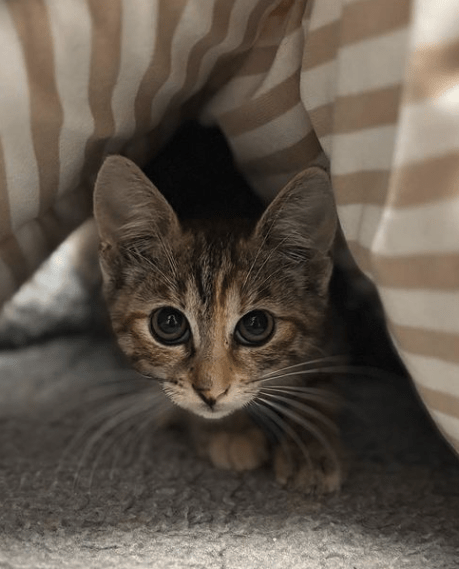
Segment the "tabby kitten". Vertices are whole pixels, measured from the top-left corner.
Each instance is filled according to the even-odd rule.
[[[329,316],[329,283],[332,271],[331,250],[337,226],[335,207],[327,174],[314,166],[297,175],[277,196],[257,221],[219,218],[211,220],[179,218],[166,199],[136,165],[122,156],[107,157],[98,175],[95,190],[95,216],[100,238],[100,262],[103,275],[103,289],[117,341],[137,371],[161,384],[164,392],[187,416],[199,453],[218,467],[240,471],[254,469],[271,461],[278,482],[308,492],[330,492],[338,489],[341,482],[338,437],[334,419],[334,403],[325,373],[315,373],[318,364],[330,363],[325,354]]]

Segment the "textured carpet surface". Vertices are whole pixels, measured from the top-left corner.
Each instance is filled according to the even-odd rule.
[[[152,435],[130,458],[128,440],[108,438],[103,452],[78,466],[87,441],[78,446],[69,444],[91,415],[84,400],[90,386],[123,374],[115,348],[107,339],[90,335],[75,319],[73,335],[50,339],[19,349],[4,348],[0,355],[0,568],[172,568],[241,569],[256,568],[399,569],[404,568],[451,569],[459,567],[459,463],[433,429],[405,379],[397,381],[372,378],[348,378],[343,385],[350,408],[343,420],[343,431],[353,455],[346,484],[340,494],[320,499],[308,497],[277,487],[268,468],[241,475],[215,469],[196,457],[183,432],[171,430]],[[58,299],[59,310],[69,322],[69,305],[76,306],[70,279],[66,285],[67,309],[61,288]],[[21,335],[10,316],[10,326],[3,324],[3,343]],[[38,310],[32,312],[40,337],[44,318],[54,319]],[[17,311],[31,336],[34,328],[19,307]]]

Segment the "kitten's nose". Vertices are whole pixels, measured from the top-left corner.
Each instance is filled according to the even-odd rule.
[[[229,388],[226,389],[220,393],[215,396],[211,389],[207,389],[198,387],[194,385],[192,386],[198,395],[202,400],[207,405],[212,409],[219,398],[227,393]]]
[[[199,397],[212,409],[214,406],[216,402],[216,399],[213,397],[203,392],[197,391]]]

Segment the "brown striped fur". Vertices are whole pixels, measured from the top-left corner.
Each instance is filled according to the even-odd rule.
[[[242,470],[258,467],[270,457],[268,437],[250,418],[245,409],[258,409],[265,388],[305,386],[304,365],[323,356],[325,327],[328,310],[328,285],[332,268],[330,252],[336,231],[336,215],[326,173],[317,167],[306,169],[283,189],[257,223],[241,220],[180,220],[156,188],[132,162],[120,156],[112,156],[105,161],[97,179],[95,197],[95,214],[101,241],[100,258],[104,281],[104,292],[119,345],[139,372],[160,382],[171,400],[197,418],[193,424],[199,451],[221,467]],[[339,466],[330,459],[330,447],[334,448],[334,436],[327,427],[327,402],[323,395],[312,406],[319,417],[320,437],[302,433],[302,428],[287,412],[280,422],[273,419],[273,408],[269,406],[264,418],[266,424],[274,422],[275,431],[295,428],[300,440],[275,445],[273,456],[278,479],[283,482],[292,481],[305,490],[335,490],[340,484]],[[164,345],[150,333],[150,319],[153,312],[164,305],[181,310],[189,322],[190,340],[178,345]],[[264,310],[274,316],[274,333],[264,345],[248,346],[237,342],[235,332],[237,322],[252,310]],[[292,460],[292,446],[304,458]],[[286,407],[292,413],[294,402]]]

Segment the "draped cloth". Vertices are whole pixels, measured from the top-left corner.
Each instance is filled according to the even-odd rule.
[[[294,175],[325,153],[330,162],[332,181],[344,234],[359,266],[374,281],[381,296],[391,334],[429,412],[448,440],[459,451],[459,0],[161,0],[0,0],[0,269],[0,303],[5,301],[64,237],[90,215],[92,186],[103,157],[109,153],[123,153],[142,165],[162,146],[183,119],[192,117],[221,127],[232,149],[239,169],[267,202]]]

